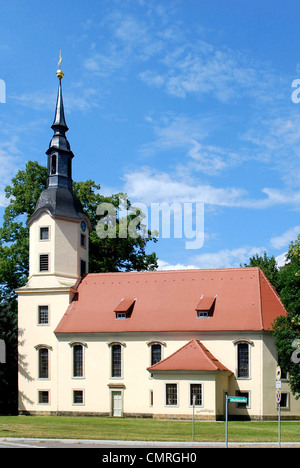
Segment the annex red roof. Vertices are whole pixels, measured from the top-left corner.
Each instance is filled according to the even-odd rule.
[[[160,271],[88,274],[82,280],[74,298],[56,329],[55,333],[97,333],[181,331],[269,330],[276,316],[287,314],[277,294],[265,276],[259,268],[239,268],[236,269]],[[118,320],[114,311],[123,298],[136,298],[129,318]],[[208,317],[197,318],[197,308],[202,296],[215,299],[213,313]]]
[[[148,368],[148,371],[152,372],[159,371],[205,371],[214,372],[219,371],[233,373],[219,362],[207,349],[199,340],[193,339],[170,356]]]

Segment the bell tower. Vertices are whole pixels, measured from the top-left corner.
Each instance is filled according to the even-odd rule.
[[[47,187],[41,194],[37,202],[36,209],[29,220],[30,236],[29,277],[29,285],[33,287],[39,287],[46,284],[54,288],[60,284],[75,284],[82,276],[88,272],[88,239],[90,224],[89,220],[83,210],[82,204],[73,192],[72,171],[72,163],[74,156],[66,136],[68,129],[65,118],[62,91],[62,79],[64,75],[60,68],[56,73],[59,80],[59,84],[54,121],[52,127],[54,134],[46,151],[48,172]]]
[[[59,67],[57,74],[59,82],[54,121],[52,127],[54,133],[46,152],[48,167],[47,186],[38,199],[35,210],[29,220],[29,276],[27,284],[16,291],[18,295],[19,362],[19,412],[27,414],[40,413],[42,404],[47,405],[47,411],[59,411],[59,399],[57,394],[58,382],[58,342],[54,331],[73,298],[80,280],[88,271],[88,255],[90,222],[79,200],[73,192],[72,169],[73,154],[66,136],[68,129],[65,119],[62,91],[63,73]]]

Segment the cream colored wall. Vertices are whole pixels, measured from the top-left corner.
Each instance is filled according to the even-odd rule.
[[[29,279],[30,287],[43,287],[47,288],[56,286],[63,282],[63,278],[75,282],[80,275],[80,260],[85,260],[88,270],[88,231],[85,232],[86,238],[86,247],[82,247],[80,242],[81,230],[79,221],[66,220],[58,218],[54,220],[48,213],[44,213],[30,225],[30,231],[29,263],[30,267],[29,274]],[[39,272],[39,254],[49,254],[49,272]],[[40,227],[49,227],[49,240],[40,240]]]
[[[85,393],[85,405],[76,406],[76,411],[109,412],[111,408],[110,393],[112,386],[118,386],[124,395],[124,413],[159,413],[182,414],[186,412],[191,413],[188,403],[187,395],[190,382],[203,382],[204,386],[205,409],[197,409],[201,413],[208,415],[213,411],[223,415],[225,390],[230,394],[235,395],[236,390],[251,392],[251,400],[248,408],[244,410],[232,405],[230,410],[232,414],[248,414],[256,416],[262,415],[261,395],[261,343],[259,334],[246,335],[254,343],[251,347],[251,379],[237,379],[220,375],[217,376],[218,389],[215,395],[215,375],[210,377],[206,374],[184,376],[180,375],[169,378],[167,374],[163,376],[157,373],[153,379],[146,369],[150,364],[150,349],[146,343],[152,340],[157,340],[168,344],[163,349],[165,358],[177,350],[192,338],[188,335],[178,336],[169,334],[143,335],[134,335],[106,336],[98,335],[97,339],[93,335],[60,337],[59,350],[61,356],[59,374],[59,380],[62,384],[59,410],[75,411],[71,396],[73,389],[82,389]],[[236,363],[236,349],[233,342],[237,335],[228,333],[221,336],[208,337],[209,335],[199,337],[205,346],[225,365],[231,370],[235,371]],[[71,341],[81,341],[87,344],[85,351],[85,375],[84,379],[72,378],[72,357],[70,345]],[[110,377],[110,349],[108,345],[112,340],[127,344],[122,348],[124,371],[122,378],[115,379]],[[165,384],[172,380],[180,382],[180,394],[185,396],[180,398],[181,405],[176,408],[166,407],[164,403],[165,393]],[[150,408],[150,393],[152,389],[154,396],[154,406]]]
[[[80,276],[80,260],[84,260],[88,266],[88,242],[86,238],[86,249],[80,245],[80,237],[81,233],[80,224],[77,222],[72,222],[61,219],[56,219],[55,244],[55,273],[58,275],[74,276],[75,271],[76,276]],[[87,238],[87,233],[85,233],[85,234]]]
[[[57,363],[58,359],[57,350],[57,341],[53,331],[69,304],[69,290],[63,292],[54,294],[46,293],[42,294],[30,293],[19,294],[18,303],[19,357],[19,409],[23,411],[55,411],[57,406],[56,396],[57,392]],[[49,379],[38,379],[38,352],[35,347],[39,345],[46,345],[52,348],[49,352],[50,359],[49,368]],[[48,305],[49,311],[49,325],[38,325],[38,305]],[[38,390],[49,390],[51,395],[49,404],[45,405],[38,404]]]
[[[50,254],[50,269],[49,274],[54,274],[54,248],[55,226],[55,220],[48,214],[44,212],[36,221],[32,223],[30,227],[29,258],[29,278],[33,275],[40,275],[39,266],[39,254]],[[40,227],[49,227],[49,240],[40,240]],[[46,275],[46,273],[42,273],[42,275]],[[50,286],[47,284],[48,288]]]
[[[32,376],[36,375],[37,355],[34,346],[39,343],[52,345],[51,358],[51,381],[42,382],[38,380],[32,382],[22,379],[22,385],[32,400],[39,389],[51,389],[51,405],[26,405],[30,409],[36,411],[48,411],[111,414],[111,391],[118,390],[122,392],[123,404],[123,412],[128,415],[132,414],[181,416],[192,415],[192,408],[189,404],[189,383],[203,383],[203,408],[196,408],[195,417],[207,418],[224,415],[224,401],[225,391],[234,396],[237,390],[250,392],[250,402],[246,409],[239,408],[234,404],[230,404],[228,413],[239,416],[248,415],[255,418],[265,415],[263,402],[273,400],[274,388],[263,387],[263,374],[268,372],[269,367],[277,367],[270,355],[265,362],[266,354],[261,332],[244,334],[242,338],[251,340],[251,374],[249,379],[238,379],[221,374],[198,373],[156,374],[152,378],[147,369],[150,365],[150,348],[147,343],[153,341],[165,342],[163,349],[163,357],[167,357],[189,341],[193,336],[187,333],[183,336],[178,334],[106,334],[59,335],[58,340],[36,325],[32,313],[29,317],[23,317],[28,330],[26,344],[30,374]],[[227,332],[220,335],[201,334],[197,336],[213,355],[231,370],[235,372],[236,362],[236,349],[233,342],[237,337],[236,333]],[[75,341],[84,344],[84,378],[72,377],[72,345]],[[111,342],[119,342],[125,344],[122,348],[123,373],[121,378],[112,378],[110,374],[111,370]],[[179,403],[176,407],[165,406],[165,383],[178,383]],[[47,296],[57,311],[57,318],[68,305],[67,295],[56,297]],[[21,298],[21,308],[31,310],[40,303],[34,295]],[[72,404],[73,390],[84,390],[84,404]],[[293,411],[300,415],[300,405],[293,402]],[[154,405],[150,406],[150,391],[153,391]],[[267,415],[276,417],[276,406]]]

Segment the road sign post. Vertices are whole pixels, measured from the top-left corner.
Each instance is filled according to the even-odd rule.
[[[248,401],[246,397],[238,396],[230,396],[226,394],[225,409],[225,445],[227,449],[228,447],[228,403],[247,403],[247,401]]]

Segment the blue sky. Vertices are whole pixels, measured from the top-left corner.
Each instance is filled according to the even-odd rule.
[[[62,82],[69,141],[74,154],[73,177],[76,181],[91,179],[101,184],[103,194],[125,192],[133,203],[141,203],[150,207],[151,203],[204,203],[204,245],[197,249],[186,249],[186,239],[162,239],[148,248],[156,251],[162,268],[210,268],[237,267],[255,253],[274,255],[279,261],[300,232],[300,104],[292,97],[294,80],[300,79],[300,4],[295,0],[151,0],[21,1],[1,2],[0,77],[6,84],[6,103],[0,103],[0,215],[5,202],[3,189],[19,169],[23,169],[29,159],[46,165],[46,152],[51,137],[58,82],[55,74],[60,49],[63,57],[62,66],[65,76]]]

